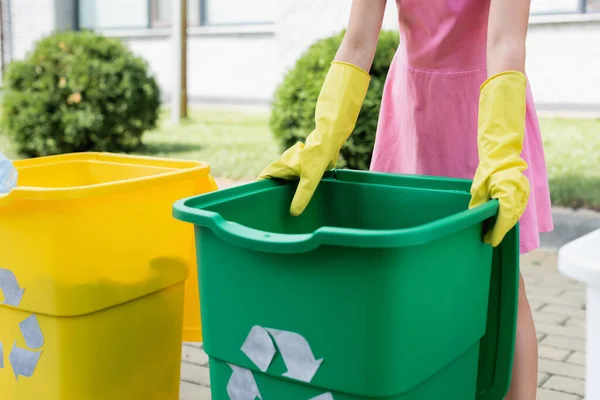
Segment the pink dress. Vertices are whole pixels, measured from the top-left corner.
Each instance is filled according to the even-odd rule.
[[[390,68],[384,89],[371,170],[379,172],[441,176],[472,179],[478,165],[477,138],[477,117],[480,85],[487,79],[486,60],[487,23],[490,0],[396,0],[399,12],[400,44]],[[520,222],[521,254],[539,248],[539,233],[553,230],[547,173],[541,135],[531,90],[528,84],[527,97],[526,133],[522,155],[530,167],[524,172],[532,185],[529,202]]]

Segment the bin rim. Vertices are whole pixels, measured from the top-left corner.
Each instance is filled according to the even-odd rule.
[[[43,166],[69,162],[86,162],[93,161],[121,165],[153,167],[172,170],[147,176],[89,185],[57,188],[47,188],[27,186],[18,186],[8,193],[0,196],[0,207],[16,200],[35,200],[42,201],[76,199],[96,197],[136,189],[188,179],[192,177],[203,177],[210,178],[210,165],[202,161],[180,160],[138,155],[128,155],[105,152],[82,152],[13,161],[17,171],[32,168],[38,168]]]
[[[271,253],[300,253],[312,251],[321,246],[333,246],[377,249],[406,247],[424,244],[441,238],[497,216],[499,205],[498,200],[491,200],[481,205],[423,224],[408,228],[381,230],[346,228],[323,226],[310,233],[302,234],[287,234],[270,232],[252,228],[226,220],[218,213],[197,208],[216,204],[242,196],[268,191],[280,186],[293,184],[289,181],[275,180],[262,180],[215,192],[182,199],[174,203],[173,215],[176,219],[209,229],[220,238],[234,245],[253,250]],[[448,190],[409,187],[399,181],[407,178],[401,175],[389,176],[386,183],[359,182],[361,178],[354,180],[357,173],[346,171],[338,177],[334,171],[325,176],[323,181],[342,182],[346,184],[363,185],[392,186],[409,190],[433,192],[446,195]],[[464,190],[457,190],[452,192],[466,194]]]
[[[559,249],[558,256],[558,269],[563,275],[580,282],[593,286],[600,286],[600,261],[595,258],[595,253],[593,249],[597,249],[597,243],[600,243],[600,228],[578,238],[564,245]]]

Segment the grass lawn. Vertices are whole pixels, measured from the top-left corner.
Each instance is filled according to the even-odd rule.
[[[268,124],[268,116],[263,114],[191,109],[190,118],[181,125],[173,124],[167,111],[163,113],[159,129],[146,135],[144,139],[145,147],[139,153],[147,155],[206,161],[210,163],[213,175],[217,177],[235,179],[254,179],[264,167],[279,156],[280,150],[269,131]],[[600,210],[600,120],[564,119],[542,119],[541,123],[553,201],[554,205],[579,208],[583,207]],[[8,139],[0,134],[0,150],[10,157],[16,157],[15,151]]]
[[[593,120],[553,119],[542,119],[540,123],[543,137],[553,203],[557,205],[577,208],[582,207],[600,210],[600,119]]]
[[[189,119],[180,125],[173,124],[167,111],[163,113],[159,130],[147,134],[144,138],[145,148],[139,152],[145,155],[207,161],[211,166],[212,175],[219,177],[234,179],[253,179],[271,162],[275,160],[280,154],[279,149],[268,128],[268,115],[253,113],[246,114],[227,111],[197,110],[190,110]]]
[[[211,165],[211,172],[213,176],[235,180],[254,179],[271,162],[279,157],[280,151],[268,128],[268,115],[257,113],[241,113],[228,111],[197,109],[191,109],[188,118],[179,125],[172,123],[170,111],[163,110],[158,129],[145,134],[143,140],[144,146],[137,154],[152,156],[205,161]],[[17,153],[15,147],[7,137],[0,132],[0,151],[10,159],[19,159],[23,157]]]

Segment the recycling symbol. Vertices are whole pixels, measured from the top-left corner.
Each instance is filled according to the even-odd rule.
[[[44,343],[44,338],[36,315],[34,313],[18,324],[28,349],[24,349],[17,346],[16,341],[14,342],[8,358],[9,362],[12,367],[16,380],[21,376],[28,377],[32,376],[38,364],[42,351],[34,351],[29,349],[40,349]],[[0,290],[4,296],[4,300],[2,304],[19,307],[24,291],[19,285],[13,272],[6,269],[0,268]],[[4,369],[4,349],[3,344],[0,340],[0,369]]]
[[[267,371],[275,355],[279,351],[287,369],[283,376],[310,384],[324,359],[315,359],[315,358],[308,342],[304,337],[297,333],[267,328],[259,326],[253,326],[241,348],[242,352],[263,372]],[[232,373],[228,383],[227,392],[230,400],[248,400],[263,399],[253,375],[252,371],[229,363]],[[308,400],[334,400],[332,393],[325,393]]]

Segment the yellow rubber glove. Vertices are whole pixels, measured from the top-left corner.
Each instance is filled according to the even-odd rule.
[[[300,179],[291,206],[290,211],[293,216],[298,216],[305,210],[325,172],[335,167],[338,159],[340,149],[347,140],[354,128],[368,89],[370,77],[366,71],[352,64],[334,61],[329,70],[316,103],[315,118],[316,127],[307,138],[305,144],[299,142],[285,151],[279,159],[268,166],[259,176],[259,180],[271,178],[290,179]]]
[[[505,236],[518,222],[524,211],[528,201],[530,189],[529,182],[523,172],[529,165],[521,158],[525,129],[526,103],[526,79],[523,73],[516,71],[506,71],[491,77],[482,84],[480,91],[478,126],[478,141],[479,163],[473,182],[471,190],[472,197],[470,207],[481,205],[491,199],[499,199],[499,212],[494,226],[485,236],[484,241],[495,247],[499,245]]]

